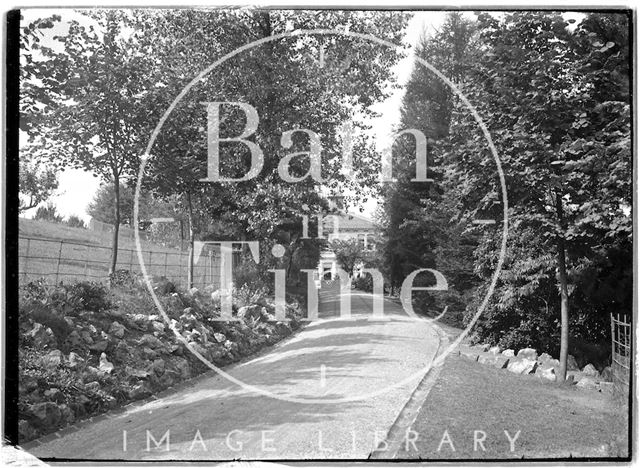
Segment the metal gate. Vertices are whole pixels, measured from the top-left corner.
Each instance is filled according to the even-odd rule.
[[[631,374],[631,324],[629,316],[617,314],[615,316],[611,314],[612,357],[611,369],[615,395],[620,398],[627,399],[629,395],[629,389]]]

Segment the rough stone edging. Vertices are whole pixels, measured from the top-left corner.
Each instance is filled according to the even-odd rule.
[[[32,440],[23,444],[15,444],[17,448],[27,451],[31,449],[76,432],[92,424],[103,420],[116,418],[131,409],[145,405],[153,401],[169,396],[187,388],[193,387],[205,379],[214,377],[219,374],[214,369],[208,369],[197,375],[179,382],[143,399],[131,401],[123,405],[105,412],[77,421],[72,424],[53,432]],[[223,367],[228,371],[253,359],[257,358],[290,340],[307,326],[307,322],[301,321],[298,329],[282,339],[270,345],[265,346],[256,352],[242,357],[238,360]]]
[[[585,364],[582,370],[579,367],[575,370],[567,370],[567,374],[565,382],[559,382],[555,373],[556,365],[550,363],[548,369],[554,369],[554,379],[550,379],[538,374],[537,370],[544,367],[547,361],[540,361],[540,356],[534,359],[525,356],[521,357],[520,352],[522,349],[517,353],[512,349],[501,350],[500,346],[492,347],[487,344],[478,344],[476,345],[462,345],[465,349],[458,348],[457,354],[468,360],[499,369],[509,371],[516,375],[536,375],[540,380],[552,383],[574,385],[585,390],[597,390],[602,393],[602,384],[609,385],[611,382],[602,377],[602,371],[596,375],[585,373],[584,370],[588,365],[594,366],[590,363]],[[515,371],[510,369],[512,363],[522,362],[529,361],[534,362],[533,370],[530,372]],[[595,380],[595,387],[582,386],[578,383],[585,378]],[[499,367],[494,358],[501,357],[507,359],[503,366]],[[492,356],[494,359],[492,362],[480,362],[480,357]],[[529,351],[538,352],[533,348],[522,348]],[[497,353],[489,350],[493,348],[499,348]],[[575,374],[579,374],[578,379],[575,378]],[[510,354],[505,354],[505,352],[510,352]],[[551,359],[553,362],[558,360]]]

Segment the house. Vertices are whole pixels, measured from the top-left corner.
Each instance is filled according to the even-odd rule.
[[[377,225],[370,219],[360,214],[350,213],[343,209],[342,197],[331,197],[331,203],[338,211],[336,214],[328,215],[323,219],[323,236],[330,242],[337,240],[342,240],[357,239],[365,250],[375,250],[375,241],[378,231]],[[321,252],[321,257],[318,266],[318,277],[323,280],[331,280],[336,279],[337,273],[339,266],[334,252],[328,247]],[[360,272],[355,270],[355,276],[360,276]],[[361,266],[355,269],[360,270]]]

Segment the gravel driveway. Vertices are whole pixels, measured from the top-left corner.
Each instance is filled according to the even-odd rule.
[[[252,388],[234,383],[217,374],[201,380],[191,387],[83,427],[77,431],[31,449],[34,455],[51,459],[148,460],[315,459],[366,459],[378,440],[382,440],[438,350],[438,336],[431,324],[407,318],[399,305],[389,301],[384,302],[385,319],[372,319],[372,295],[353,291],[352,297],[352,317],[346,321],[338,318],[339,291],[332,289],[320,293],[320,320],[311,323],[296,335],[253,360],[224,369],[232,376]]]

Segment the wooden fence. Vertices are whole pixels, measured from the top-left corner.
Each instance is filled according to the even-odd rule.
[[[629,316],[617,314],[611,314],[612,357],[612,363],[611,365],[614,388],[614,394],[619,398],[627,399],[629,395],[629,391],[631,375],[631,364],[632,360],[631,353],[632,334],[631,329],[631,324]]]
[[[113,224],[101,222],[92,217],[88,224],[89,229],[95,232],[102,234],[111,234],[114,228]],[[130,227],[126,225],[119,225],[119,236],[124,237],[130,239],[135,239],[135,230]],[[148,240],[147,232],[140,230],[138,232],[141,239]]]
[[[22,283],[42,277],[55,282],[63,281],[86,280],[107,282],[112,248],[96,244],[34,237],[20,236],[19,241],[19,276]],[[177,285],[186,286],[188,267],[188,252],[172,249],[157,248],[141,250],[148,275],[164,276]],[[210,285],[219,287],[220,267],[219,251],[213,244],[203,248],[194,266],[194,286],[200,288]],[[136,273],[141,273],[137,250],[129,248],[118,248],[117,269],[123,269]]]

